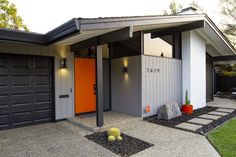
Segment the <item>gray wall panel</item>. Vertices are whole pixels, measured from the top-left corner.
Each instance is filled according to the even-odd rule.
[[[112,111],[125,113],[130,114],[136,116],[142,116],[141,113],[141,105],[142,107],[141,98],[141,56],[134,56],[132,57],[127,57],[115,59],[114,58],[111,62],[111,91],[112,97],[111,95],[112,105]],[[127,73],[123,73],[123,69],[125,63],[126,64],[128,65],[128,71]]]
[[[110,108],[110,85],[109,80],[110,82],[109,77],[109,60],[105,59],[103,59],[103,104],[104,110],[109,110]]]
[[[157,112],[160,106],[166,104],[166,103],[175,101],[179,103],[180,105],[182,102],[182,80],[181,76],[182,76],[181,60],[164,58],[159,57],[147,56],[142,56],[142,110],[142,116],[144,117],[150,115],[157,114]],[[149,113],[145,113],[145,109],[147,105],[148,104],[149,104],[151,108],[151,112]],[[158,69],[160,70],[158,73]]]

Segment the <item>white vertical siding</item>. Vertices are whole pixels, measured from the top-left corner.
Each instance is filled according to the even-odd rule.
[[[55,91],[55,99],[56,119],[61,119],[74,116],[74,54],[70,52],[70,50],[69,46],[60,45],[44,46],[37,45],[33,44],[20,43],[12,42],[6,42],[0,41],[0,53],[19,54],[28,55],[45,56],[49,56],[54,57],[54,69],[55,75],[54,73]],[[67,58],[67,62],[68,68],[61,70],[59,65],[60,59],[63,57]],[[63,95],[65,94],[69,94],[69,98],[65,98],[61,99],[60,100],[59,95]]]
[[[158,110],[160,106],[166,104],[166,103],[175,101],[179,103],[180,105],[182,102],[182,75],[181,60],[174,59],[170,59],[158,57],[148,56],[142,56],[142,116],[144,117],[150,115],[157,114],[157,110]],[[149,104],[151,108],[151,112],[149,114],[145,113],[145,109],[148,104]],[[159,72],[157,71],[159,68]]]
[[[183,99],[182,97],[183,102],[184,102],[186,90],[188,90],[189,95],[191,103],[192,104],[194,109],[200,108],[206,106],[206,45],[205,41],[197,32],[193,31],[188,31],[190,32],[186,32],[182,33],[182,49],[183,71]]]

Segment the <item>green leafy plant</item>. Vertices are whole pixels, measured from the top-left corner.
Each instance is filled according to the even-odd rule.
[[[18,30],[30,31],[29,30],[25,24],[24,25],[23,21],[22,17],[18,15],[17,9],[15,5],[14,4],[9,2],[9,0],[0,0],[0,28],[8,28]]]
[[[187,105],[191,105],[191,103],[188,96],[188,90],[186,90],[185,105],[186,104]]]

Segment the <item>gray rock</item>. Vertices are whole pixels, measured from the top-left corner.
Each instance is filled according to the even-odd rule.
[[[179,106],[177,102],[171,102],[173,103],[169,103],[164,105],[159,108],[158,114],[158,118],[163,119],[169,120],[181,115],[180,107]]]

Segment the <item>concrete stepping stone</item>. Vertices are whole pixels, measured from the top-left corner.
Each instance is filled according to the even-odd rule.
[[[212,112],[207,113],[209,114],[222,116],[225,116],[229,114],[229,113],[222,112],[212,111]]]
[[[175,127],[183,129],[192,130],[190,131],[195,131],[200,128],[202,127],[202,125],[192,124],[184,122],[182,123],[181,123],[175,126]]]
[[[194,118],[190,120],[187,122],[194,123],[202,125],[206,125],[212,122],[213,120],[204,119],[200,118]]]
[[[204,114],[199,116],[200,118],[204,118],[214,120],[220,119],[218,118],[222,117],[218,115],[214,115]]]
[[[221,108],[220,108],[215,111],[224,112],[231,113],[235,110],[231,109]]]

